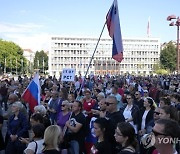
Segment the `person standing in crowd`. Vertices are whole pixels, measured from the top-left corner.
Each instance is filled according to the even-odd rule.
[[[64,127],[67,121],[68,121],[71,114],[70,109],[70,105],[68,101],[66,100],[62,102],[61,107],[61,113],[60,111],[57,117],[57,125],[61,127],[62,131]]]
[[[172,106],[165,106],[161,108],[160,109],[160,118],[165,119],[171,119],[177,121],[178,121],[178,113],[176,108]]]
[[[135,92],[135,97],[134,104],[138,106],[139,110],[140,109],[144,108],[144,100],[143,100],[140,92],[138,91]]]
[[[105,94],[102,92],[100,92],[97,96],[97,101],[100,102],[101,100],[105,98]]]
[[[11,108],[13,103],[19,100],[17,95],[12,93],[12,94],[9,95],[8,100],[8,108],[7,113],[6,113],[3,115],[4,119],[7,119],[7,121],[12,114],[13,114]],[[27,117],[28,117],[28,113],[26,107],[25,108],[24,104],[22,104],[23,106],[21,110],[20,110],[22,114],[23,114]]]
[[[165,106],[167,106],[171,105],[171,102],[170,98],[166,97],[162,97],[160,98],[159,107],[161,108]]]
[[[60,152],[60,151],[59,147],[62,140],[62,131],[60,127],[56,125],[52,125],[47,128],[46,129],[44,133],[44,141],[43,145],[44,145],[42,152],[44,154],[59,154]]]
[[[8,108],[7,104],[8,96],[8,87],[6,82],[5,81],[1,81],[0,88],[0,92],[1,98],[0,102],[1,100],[0,104],[2,108],[4,102],[4,107],[6,112]]]
[[[51,124],[54,124],[56,121],[57,114],[59,101],[60,101],[59,96],[57,91],[52,91],[52,98],[48,107],[49,114],[51,122]]]
[[[131,124],[130,124],[127,122],[120,122],[122,123],[118,123],[117,128],[116,128],[114,136],[116,140],[116,142],[122,146],[121,150],[117,153],[119,154],[137,154],[136,152],[138,145],[137,139],[136,138],[135,131]]]
[[[148,123],[153,120],[154,116],[153,118],[154,110],[153,102],[152,98],[148,97],[147,96],[144,100],[144,106],[145,108],[141,110],[140,111],[140,115],[139,126],[139,130],[138,128],[139,132],[139,135],[142,136],[145,134],[146,130],[147,129],[145,129]]]
[[[68,93],[67,88],[63,87],[60,89],[59,98],[58,107],[57,112],[57,116],[61,111],[61,105],[64,100],[68,100]]]
[[[156,107],[154,111],[153,117],[155,117],[147,124],[145,130],[146,128],[146,133],[148,134],[152,132],[152,128],[154,127],[156,121],[160,119],[160,110],[162,110],[158,107]]]
[[[91,96],[91,91],[87,90],[85,92],[84,90],[85,99],[84,97],[83,104],[83,111],[84,109],[86,116],[87,114],[87,120],[90,121],[91,116],[92,118],[92,111],[90,110],[94,108],[96,104],[96,100],[92,99]]]
[[[117,100],[117,108],[118,110],[123,107],[122,98],[122,97],[118,92],[118,87],[117,86],[113,86],[112,89],[112,91],[111,96],[115,96]]]
[[[92,112],[95,117],[97,116],[98,117],[105,117],[107,111],[106,110],[106,99],[104,98],[99,101],[101,102],[98,102],[98,109],[91,109]]]
[[[107,115],[106,113],[105,117],[110,120],[114,129],[114,131],[117,125],[117,123],[125,121],[125,119],[121,111],[118,111],[117,106],[117,102],[118,104],[116,97],[114,96],[108,96],[106,99],[106,107]]]
[[[45,94],[43,98],[42,99],[42,105],[44,105],[47,109],[48,105],[49,100],[50,102],[51,97],[51,93],[49,89],[45,88],[44,90]]]
[[[4,119],[9,119],[9,117],[13,115],[11,108],[12,108],[12,104],[17,101],[18,101],[18,96],[15,94],[10,94],[8,98],[8,108],[7,113],[6,113],[2,116],[4,116]]]
[[[42,115],[43,119],[43,123],[45,127],[46,128],[51,125],[51,120],[50,122],[49,115],[48,116],[47,111],[45,107],[46,106],[40,105],[36,106],[34,108],[34,113],[37,114],[37,113]]]
[[[116,97],[114,96],[108,96],[106,99],[106,109],[107,113],[106,111],[107,114],[105,115],[101,115],[101,116],[106,118],[107,119],[108,119],[111,131],[110,134],[110,141],[112,144],[112,153],[114,154],[116,150],[115,151],[116,143],[114,138],[114,134],[117,124],[117,123],[122,122],[126,121],[125,120],[125,119],[121,111],[118,111],[117,106],[117,102],[118,104]]]
[[[23,152],[26,147],[26,145],[20,142],[19,139],[20,137],[27,138],[28,136],[28,129],[29,127],[27,119],[20,111],[20,110],[23,106],[21,102],[14,102],[12,106],[12,111],[13,115],[9,118],[8,123],[7,131],[8,139],[7,145],[5,153],[8,154],[23,154]]]
[[[179,112],[180,110],[180,94],[176,93],[174,93],[171,98],[172,102],[177,109]]]
[[[144,98],[149,97],[149,93],[147,89],[145,89],[144,91],[143,89],[144,97]],[[146,86],[146,88],[147,88],[147,87]]]
[[[49,89],[49,79],[45,79],[45,80],[42,86],[41,87],[42,93],[45,93],[45,89]]]
[[[139,110],[138,105],[137,107],[134,103],[133,105],[134,100],[133,99],[133,95],[129,94],[128,93],[126,97],[127,101],[127,105],[122,109],[123,115],[125,119],[126,122],[128,122],[132,125],[135,130],[136,134],[137,134],[138,121],[139,115]]]
[[[98,101],[98,97],[97,99],[99,92],[100,94],[101,90],[97,88],[95,88],[93,92],[94,96],[93,94],[93,100],[94,98],[97,102]]]
[[[178,154],[176,150],[174,148],[173,142],[171,141],[174,139],[178,139],[180,136],[180,128],[177,122],[169,119],[160,119],[156,121],[152,131],[155,137],[155,146],[159,154]],[[168,140],[164,142],[163,139],[163,138],[167,138]],[[172,140],[170,140],[171,138]]]
[[[31,115],[30,120],[30,125],[33,126],[39,124],[43,124],[43,116],[39,113],[35,113]]]
[[[108,120],[107,120],[104,118],[99,118],[94,121],[94,132],[95,136],[99,139],[98,140],[96,144],[92,146],[91,150],[91,154],[109,154],[113,153],[111,151],[111,142],[110,144],[108,137],[109,139],[109,130],[110,132],[108,125]]]
[[[68,93],[68,99],[69,103],[73,103],[75,101],[75,97],[74,93],[70,93],[69,95]]]
[[[138,125],[139,135],[139,139],[146,133],[146,129],[148,125],[149,122],[153,120],[154,116],[153,117],[154,113],[154,108],[153,103],[154,103],[152,98],[148,97],[147,96],[144,100],[144,106],[145,108],[140,110],[139,127]],[[140,147],[140,151],[142,154],[146,153],[146,151],[141,143]]]
[[[41,154],[42,152],[43,147],[44,139],[43,140],[45,128],[43,124],[36,124],[38,125],[34,125],[32,128],[33,134],[33,141],[29,143],[27,147],[24,151],[25,154]],[[22,139],[23,138],[20,138],[20,142]]]
[[[72,114],[70,118],[66,123],[67,130],[65,136],[69,138],[70,148],[69,150],[75,154],[82,154],[84,152],[85,140],[86,119],[83,113],[82,114],[82,109],[83,107],[81,102],[79,101],[75,101],[72,106]]]

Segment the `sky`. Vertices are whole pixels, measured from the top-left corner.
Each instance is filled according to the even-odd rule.
[[[12,41],[19,45],[22,49],[31,49],[34,51],[49,50],[50,36],[54,35],[61,36],[80,36],[89,37],[89,36],[98,38],[104,25],[107,12],[112,4],[113,0],[0,0],[0,38],[4,40]],[[168,42],[172,40],[176,41],[177,37],[177,27],[169,27],[170,22],[166,20],[168,16],[173,14],[180,17],[180,0],[118,0],[119,13],[122,37],[125,38],[147,37],[147,31],[148,19],[150,16],[150,37],[156,37],[161,39],[161,43]],[[105,27],[102,38],[110,38],[108,35],[107,29]]]

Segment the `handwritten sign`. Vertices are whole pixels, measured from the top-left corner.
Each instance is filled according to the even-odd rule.
[[[61,81],[74,81],[75,73],[75,69],[69,68],[65,68],[62,70],[62,74]]]

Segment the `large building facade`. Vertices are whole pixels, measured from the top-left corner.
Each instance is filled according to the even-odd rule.
[[[88,74],[92,73],[96,75],[96,74],[101,75],[109,74],[114,75],[120,74],[122,75],[126,73],[146,75],[151,74],[153,70],[154,64],[159,63],[160,53],[160,40],[157,38],[129,38],[123,39],[123,43],[124,51],[123,53],[124,57],[123,62],[119,63],[112,59],[112,39],[106,39],[102,38],[100,41],[88,72]],[[63,68],[76,68],[76,74],[82,73],[80,74],[84,75],[86,73],[89,63],[96,45],[98,40],[97,38],[73,37],[67,37],[51,36],[51,47],[49,53],[49,74],[53,76],[54,75],[58,77],[60,74]]]

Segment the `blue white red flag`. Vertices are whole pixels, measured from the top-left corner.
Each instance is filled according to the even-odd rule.
[[[38,105],[40,105],[40,85],[39,78],[39,74],[36,74],[31,82],[29,83],[28,87],[27,87],[22,95],[22,97],[26,103],[27,102],[29,105],[29,107],[32,112],[34,112],[34,107]]]
[[[121,32],[119,16],[119,14],[117,0],[114,0],[114,1],[106,17],[106,22],[109,33],[109,36],[113,39],[112,56],[113,59],[119,62],[121,62],[123,58],[123,48]]]

